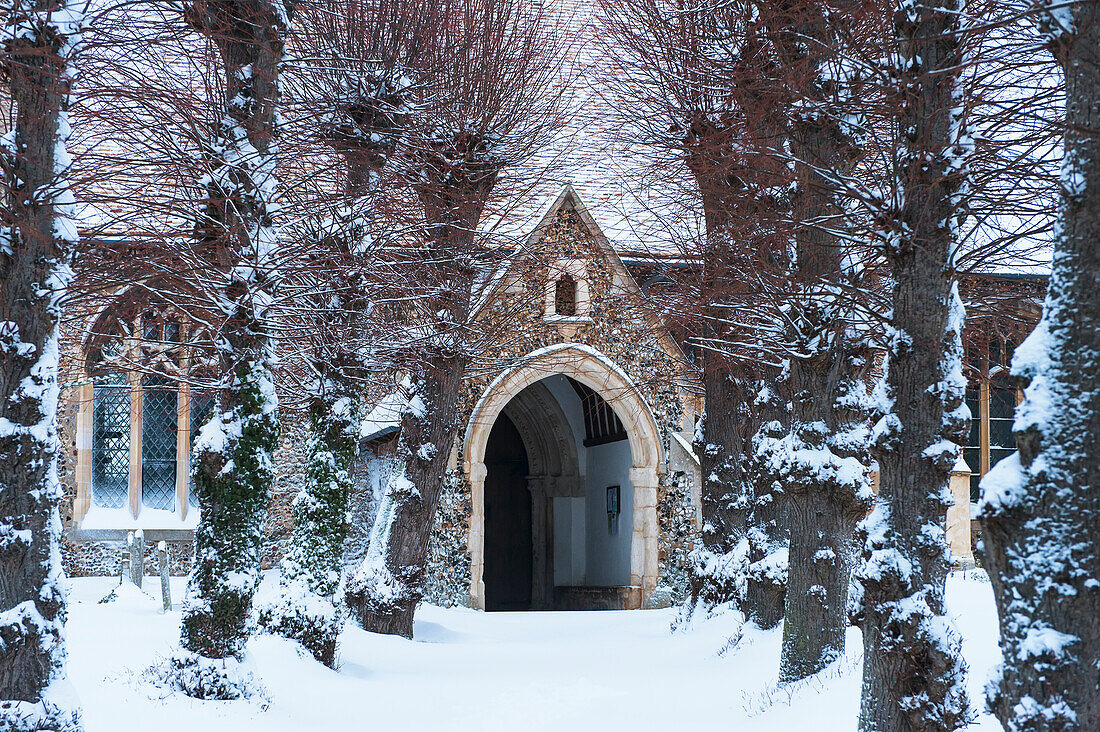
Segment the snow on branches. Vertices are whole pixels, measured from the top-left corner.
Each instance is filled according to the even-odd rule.
[[[6,320],[1,327],[0,382],[6,386],[0,402],[0,585],[3,589],[0,610],[0,728],[16,730],[79,730],[78,702],[68,688],[65,671],[66,588],[61,564],[59,503],[62,496],[55,463],[59,449],[56,418],[59,393],[58,323],[72,274],[70,266],[77,239],[69,181],[71,162],[65,146],[71,135],[67,115],[75,56],[81,40],[82,13],[65,3],[25,3],[6,12],[0,36],[5,81],[14,108],[15,128],[4,137],[0,156],[5,200],[0,228],[0,291]]]
[[[218,403],[194,447],[193,475],[201,512],[195,536],[195,560],[184,605],[181,661],[191,666],[188,655],[208,659],[241,658],[252,626],[251,603],[259,582],[260,553],[270,488],[275,478],[273,454],[279,442],[278,403],[272,374],[274,359],[270,304],[272,287],[278,282],[273,261],[279,246],[273,219],[276,213],[275,146],[280,70],[289,17],[283,0],[237,0],[222,2],[195,0],[183,9],[187,22],[210,39],[224,64],[226,112],[207,147],[209,166],[199,182],[207,192],[205,208],[195,229],[199,243],[212,247],[224,277],[211,295],[223,317],[215,337],[222,377]],[[211,696],[219,693],[216,683],[207,690]],[[227,693],[240,686],[227,683]]]

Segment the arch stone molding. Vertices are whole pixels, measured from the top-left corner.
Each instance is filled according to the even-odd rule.
[[[511,399],[502,411],[511,419],[519,432],[527,453],[529,472],[532,476],[555,478],[576,478],[579,472],[577,451],[568,421],[559,404],[545,385],[536,382]]]
[[[560,374],[570,377],[596,391],[611,407],[626,428],[632,459],[630,475],[633,494],[633,504],[630,571],[631,592],[627,596],[628,607],[639,607],[656,586],[658,575],[658,544],[657,499],[659,478],[664,472],[660,434],[655,418],[633,381],[608,357],[594,348],[577,343],[564,343],[532,352],[496,377],[474,406],[463,438],[463,469],[471,485],[471,514],[468,538],[471,561],[470,604],[482,610],[485,606],[484,561],[484,484],[487,471],[484,460],[489,434],[497,418],[512,399],[529,386],[549,376]]]

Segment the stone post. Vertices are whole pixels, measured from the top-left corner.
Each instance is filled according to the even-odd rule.
[[[169,581],[169,567],[166,542],[162,540],[157,543],[157,548],[162,595],[162,604],[163,612],[167,613],[172,610],[172,604]]]
[[[136,532],[132,532],[128,535],[127,540],[130,552],[130,567],[131,581],[139,588],[141,588],[144,574],[144,568],[145,550],[143,530],[139,528]]]
[[[485,610],[484,557],[484,485],[488,470],[482,461],[470,464],[468,471],[471,488],[471,513],[468,538],[468,545],[471,561],[471,580],[470,603],[473,608]]]
[[[628,609],[641,607],[650,593],[655,589],[658,575],[658,535],[657,510],[658,476],[655,468],[645,467],[631,467],[630,476],[633,492],[633,511],[631,550],[631,585],[639,588],[640,596],[631,598],[630,603],[633,607]]]
[[[960,454],[952,470],[949,481],[949,488],[955,503],[947,509],[946,521],[947,539],[953,563],[971,564],[974,562],[971,539],[970,498],[970,482],[971,470]]]

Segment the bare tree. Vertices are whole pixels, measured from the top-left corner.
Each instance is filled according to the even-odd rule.
[[[217,409],[202,430],[195,447],[195,488],[202,514],[195,534],[195,559],[183,614],[182,645],[194,655],[174,660],[183,670],[175,677],[188,693],[198,696],[232,696],[240,691],[186,670],[196,664],[217,677],[216,665],[202,659],[238,658],[247,638],[252,598],[258,585],[262,534],[274,472],[273,455],[278,439],[277,403],[272,372],[272,332],[269,292],[277,243],[272,220],[276,153],[275,139],[280,69],[289,22],[288,7],[282,0],[214,0],[186,4],[185,21],[209,38],[220,55],[229,110],[207,148],[212,172],[206,180],[207,206],[196,228],[196,248],[205,251],[221,274],[221,281],[210,291],[223,318],[215,337],[222,379]]]
[[[1008,730],[1085,730],[1100,727],[1100,690],[1096,661],[1100,656],[1100,624],[1096,612],[1100,590],[1100,505],[1097,437],[1100,433],[1100,388],[1095,361],[1100,350],[1100,296],[1095,277],[1099,270],[1100,154],[1100,5],[1093,1],[1034,3],[1034,16],[1044,43],[1062,66],[1066,83],[1065,146],[1061,177],[1062,201],[1050,284],[1040,325],[1016,351],[1011,372],[1027,384],[1014,424],[1018,452],[998,464],[982,481],[981,511],[985,552],[999,612],[1003,665],[987,689],[989,707]]]
[[[559,93],[553,83],[560,64],[560,47],[545,19],[545,12],[523,0],[445,0],[433,6],[416,63],[411,65],[415,95],[404,124],[403,177],[422,216],[412,256],[405,259],[415,272],[422,296],[409,300],[401,363],[411,382],[408,407],[402,416],[398,451],[405,461],[400,475],[389,485],[372,534],[368,556],[349,582],[347,596],[365,629],[412,637],[414,611],[423,593],[428,544],[451,450],[457,434],[459,395],[467,364],[476,351],[470,323],[473,289],[480,269],[488,264],[486,242],[478,233],[479,221],[504,171],[530,159],[556,128]]]
[[[864,590],[862,622],[865,652],[860,730],[953,730],[966,723],[968,707],[960,638],[944,608],[947,555],[944,514],[951,501],[946,483],[969,424],[969,413],[963,401],[965,382],[961,367],[962,303],[958,295],[955,270],[965,209],[968,142],[960,74],[965,62],[966,30],[961,5],[955,0],[929,0],[902,4],[893,10],[895,37],[887,98],[896,121],[892,175],[896,182],[879,209],[884,229],[883,251],[890,268],[889,342],[884,377],[876,394],[884,414],[873,429],[873,448],[881,469],[878,504],[865,522],[867,562],[859,574]]]
[[[776,49],[771,78],[789,95],[783,113],[789,145],[771,152],[793,168],[794,184],[788,228],[793,242],[792,264],[775,299],[782,306],[772,317],[785,325],[781,348],[787,362],[785,385],[790,395],[790,425],[784,435],[758,440],[758,449],[764,452],[761,479],[783,485],[790,536],[788,573],[780,679],[794,680],[817,672],[843,652],[848,621],[848,587],[858,557],[854,528],[871,507],[868,374],[872,365],[870,334],[861,298],[860,225],[852,216],[846,185],[860,161],[866,121],[861,114],[859,57],[867,53],[868,30],[876,30],[873,12],[853,7],[838,13],[826,3],[796,1],[762,4],[761,19]]]
[[[378,256],[385,216],[379,210],[382,174],[398,146],[411,95],[411,80],[402,65],[414,61],[427,10],[425,5],[398,0],[351,0],[298,5],[289,85],[302,121],[296,128],[305,138],[318,137],[342,156],[344,185],[306,239],[313,267],[305,262],[298,319],[302,320],[301,336],[309,343],[303,359],[306,365],[310,434],[302,489],[294,501],[294,538],[280,565],[281,597],[261,612],[261,621],[269,628],[303,643],[322,663],[333,666],[345,608],[340,598],[343,547],[347,532],[348,504],[358,447],[366,377],[381,365],[375,362],[380,343],[372,343],[370,323],[376,301],[397,296],[400,289],[394,281],[383,287],[379,276],[396,274]]]
[[[0,211],[0,384],[0,604],[0,728],[19,730],[80,730],[79,712],[66,695],[64,630],[66,602],[59,548],[61,530],[58,506],[62,494],[57,475],[58,326],[77,237],[68,180],[70,160],[65,148],[69,133],[67,111],[74,56],[80,36],[82,15],[74,4],[52,0],[18,1],[3,3],[2,68],[11,126],[0,143],[3,201]]]
[[[688,240],[685,253],[701,267],[701,276],[682,283],[692,301],[680,303],[679,319],[701,357],[706,411],[697,439],[703,477],[701,545],[692,552],[690,572],[691,595],[683,617],[733,602],[758,624],[769,628],[780,621],[785,574],[772,552],[778,548],[776,512],[780,502],[768,483],[758,497],[752,473],[753,439],[761,425],[774,417],[771,400],[758,398],[761,388],[779,373],[778,359],[766,344],[773,327],[761,318],[760,300],[785,253],[775,226],[784,218],[786,174],[768,151],[782,145],[783,127],[776,110],[783,106],[782,92],[765,71],[774,65],[774,51],[751,3],[705,4],[686,8],[659,0],[608,1],[601,3],[606,51],[614,77],[608,82],[609,92],[625,111],[624,122],[635,138],[656,153],[655,163],[685,169],[695,188],[683,195],[701,208],[705,231],[698,241]],[[751,556],[750,537],[759,556]]]

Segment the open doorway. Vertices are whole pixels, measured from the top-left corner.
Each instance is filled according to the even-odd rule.
[[[494,425],[487,444],[485,458],[486,471],[485,488],[485,549],[487,558],[485,572],[486,610],[529,610],[532,603],[532,532],[531,495],[527,488],[528,464],[526,450],[519,432],[507,415],[501,414]]]

